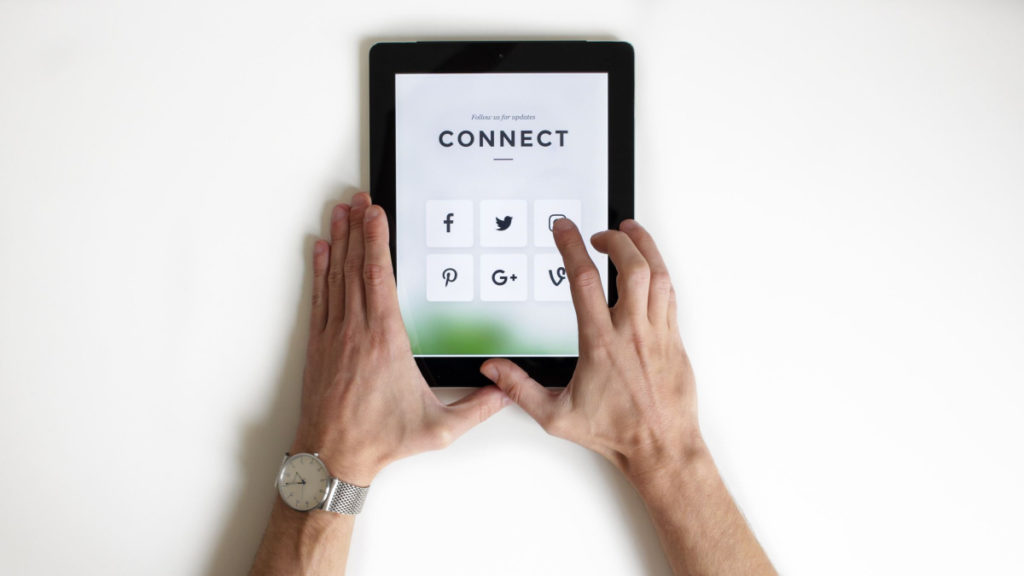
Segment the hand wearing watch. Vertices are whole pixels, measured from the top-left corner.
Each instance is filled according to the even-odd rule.
[[[286,454],[276,481],[276,486],[283,501],[291,508],[298,511],[308,511],[319,509],[340,514],[355,515],[361,512],[369,487],[362,487],[353,485],[331,476],[326,466],[316,453],[299,453],[292,455]]]

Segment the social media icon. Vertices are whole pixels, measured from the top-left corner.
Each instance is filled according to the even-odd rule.
[[[427,301],[434,302],[471,302],[474,297],[474,256],[470,254],[460,254],[438,253],[427,255],[425,283]]]
[[[458,272],[453,268],[449,267],[442,271],[442,276],[445,281],[445,287],[447,287],[450,283],[455,281],[458,277]]]
[[[494,284],[498,286],[502,286],[510,281],[515,282],[519,277],[515,274],[507,274],[504,269],[499,269],[492,272],[491,279]]]
[[[452,200],[443,199],[426,201],[425,210],[426,246],[433,248],[467,248],[473,246],[474,238],[474,209],[472,200]]]
[[[528,285],[527,258],[526,254],[491,254],[485,253],[480,255],[479,263],[480,269],[479,283],[480,289],[480,299],[484,301],[497,302],[523,301],[527,299]]]
[[[557,287],[566,279],[566,271],[564,267],[558,267],[556,270],[548,269],[548,275],[553,285]]]
[[[555,248],[553,233],[554,223],[561,218],[566,218],[573,222],[587,237],[586,223],[581,221],[581,215],[582,205],[579,199],[558,199],[548,200],[536,200],[533,204],[533,240],[534,246]]]
[[[527,212],[528,204],[526,200],[516,199],[489,199],[480,201],[478,214],[479,244],[485,248],[526,247],[528,238],[527,221]]]
[[[571,302],[571,294],[566,270],[561,256],[558,252],[550,251],[540,251],[533,256],[533,299],[543,302]]]

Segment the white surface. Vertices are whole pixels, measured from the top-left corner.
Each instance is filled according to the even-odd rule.
[[[247,567],[274,497],[271,482],[296,420],[308,297],[307,256],[333,202],[366,184],[366,51],[379,38],[532,36],[617,37],[633,41],[638,57],[637,213],[661,242],[682,298],[681,325],[698,373],[703,428],[728,483],[774,561],[785,574],[1022,574],[1024,391],[1024,3],[1014,1],[807,2],[458,3],[184,3],[0,2],[0,429],[3,447],[0,571],[6,574],[235,574]],[[351,574],[667,574],[640,502],[606,464],[575,446],[547,437],[519,411],[510,408],[447,449],[396,464],[380,476],[354,539]]]

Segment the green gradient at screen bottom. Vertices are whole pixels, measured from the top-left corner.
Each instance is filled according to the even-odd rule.
[[[417,355],[480,355],[493,356],[516,355],[549,355],[574,356],[579,352],[575,333],[570,337],[559,339],[527,338],[510,330],[498,321],[487,319],[460,317],[452,315],[434,314],[419,314],[408,320],[407,325],[413,353]]]

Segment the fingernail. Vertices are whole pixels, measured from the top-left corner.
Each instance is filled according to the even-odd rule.
[[[497,381],[499,375],[498,371],[496,367],[492,365],[484,365],[481,370],[485,376],[492,381]]]
[[[343,204],[339,204],[334,207],[331,218],[332,223],[339,221],[346,218],[348,210],[347,206]]]
[[[381,215],[383,211],[379,206],[370,206],[366,211],[364,217],[364,222],[369,222]]]
[[[553,230],[560,231],[565,231],[570,230],[573,226],[572,222],[566,218],[558,218],[553,225]]]
[[[353,207],[360,207],[369,206],[370,202],[368,194],[362,193],[357,193],[353,198],[352,203]]]
[[[631,219],[628,219],[621,222],[619,227],[621,231],[626,231],[638,228],[639,224],[635,220]]]
[[[512,402],[511,398],[507,395],[503,393],[501,402],[502,406],[507,406],[511,404],[512,404]]]
[[[326,249],[326,244],[320,240],[315,243],[314,251],[315,255],[320,255],[324,253]]]

